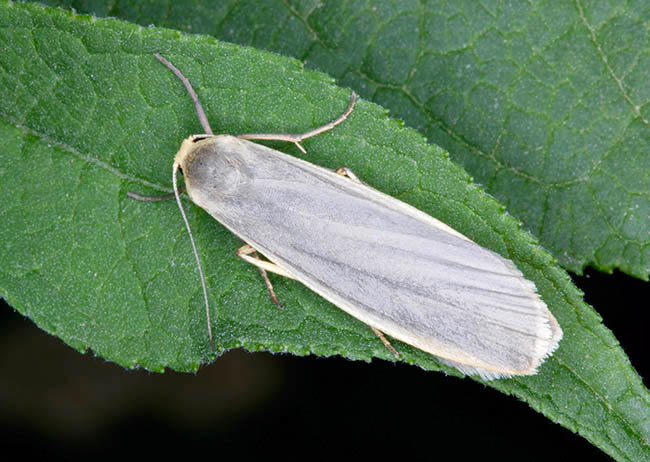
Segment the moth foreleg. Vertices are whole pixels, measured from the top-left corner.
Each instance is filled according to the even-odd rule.
[[[267,140],[286,141],[294,143],[303,153],[307,153],[300,143],[304,140],[328,131],[345,121],[354,108],[358,96],[353,92],[351,95],[349,104],[345,111],[332,121],[317,128],[300,134],[289,134],[285,133],[273,134],[269,134],[255,133],[238,135],[238,138],[249,140]]]
[[[131,192],[127,192],[127,196],[133,199],[141,201],[150,202],[163,201],[175,198],[175,194],[173,193],[157,196],[144,196]],[[183,186],[178,187],[179,193],[185,192],[185,187]]]

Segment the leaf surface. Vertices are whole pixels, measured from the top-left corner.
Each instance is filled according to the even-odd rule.
[[[36,5],[1,2],[0,7],[0,134],[3,144],[0,178],[3,190],[2,266],[0,270],[0,294],[41,327],[81,351],[90,348],[103,357],[127,367],[192,371],[210,359],[199,280],[181,219],[173,202],[146,204],[127,199],[126,191],[148,194],[171,191],[171,159],[184,136],[201,131],[191,102],[179,82],[150,55],[157,50],[174,62],[194,82],[215,132],[301,132],[331,119],[345,108],[350,92],[333,86],[331,77],[303,69],[301,64],[289,58],[164,29],[140,27],[120,21],[82,17]],[[362,100],[350,119],[334,131],[305,142],[309,161],[331,168],[346,164],[366,182],[429,213],[484,246],[510,258],[535,285],[566,333],[557,352],[534,377],[493,381],[489,385],[522,398],[544,414],[585,437],[619,460],[639,460],[649,455],[649,395],[610,331],[604,327],[563,271],[495,200],[483,192],[440,148],[427,144],[422,136],[387,118],[383,108]],[[249,350],[287,351],[295,354],[342,355],[352,359],[393,358],[368,328],[293,281],[273,279],[286,310],[279,312],[269,301],[257,271],[232,255],[240,243],[205,213],[185,201],[206,272],[219,352],[242,345]],[[458,375],[422,352],[395,341],[406,362]],[[294,147],[279,144],[275,146],[293,155],[301,155]]]

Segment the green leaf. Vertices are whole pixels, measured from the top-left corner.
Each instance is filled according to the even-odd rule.
[[[264,52],[159,28],[143,28],[116,20],[98,20],[30,4],[0,2],[0,134],[2,141],[0,180],[3,187],[0,294],[41,327],[80,351],[92,348],[98,355],[127,367],[192,371],[210,358],[200,287],[188,239],[174,203],[144,204],[126,198],[127,190],[147,194],[170,191],[172,157],[187,134],[202,132],[191,102],[179,82],[150,55],[157,50],[170,59],[193,81],[215,131],[227,133],[306,130],[334,117],[346,106],[350,91],[333,87],[331,77],[303,69],[300,62]],[[386,118],[383,108],[362,100],[350,118],[336,130],[305,142],[309,161],[332,168],[345,164],[368,183],[435,216],[480,244],[512,259],[537,288],[565,331],[559,349],[533,377],[493,381],[487,385],[516,395],[555,421],[579,433],[619,460],[641,460],[650,454],[650,396],[615,339],[558,266],[496,201],[471,182],[465,171],[448,160],[445,151],[428,144],[420,134]],[[393,358],[368,328],[293,281],[273,278],[286,309],[280,313],[269,301],[257,271],[232,255],[240,243],[199,208],[185,203],[206,270],[219,352],[242,345],[250,350],[288,351],[295,354],[342,355],[352,359]],[[406,362],[458,375],[422,352],[395,341]],[[278,143],[279,149],[300,156],[296,148]]]
[[[650,48],[648,25],[650,13],[645,2],[621,2],[610,5],[599,2],[510,2],[504,3],[393,1],[353,1],[339,2],[266,0],[210,1],[191,0],[172,2],[164,7],[139,1],[93,2],[50,0],[50,4],[74,6],[77,10],[100,15],[113,15],[144,25],[154,24],[194,33],[210,34],[225,41],[258,47],[297,58],[311,68],[326,72],[365,97],[391,110],[392,114],[427,135],[430,141],[444,148],[515,215],[566,268],[579,274],[587,264],[609,272],[615,267],[647,281],[650,270],[650,145],[650,67],[645,65]]]

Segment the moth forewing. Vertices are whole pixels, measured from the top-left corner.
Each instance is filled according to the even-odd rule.
[[[361,321],[391,336],[432,354],[466,373],[476,373],[486,378],[533,374],[540,363],[557,347],[561,334],[558,324],[536,292],[534,284],[524,278],[512,262],[470,240],[434,218],[392,197],[330,171],[272,149],[227,135],[220,135],[193,141],[178,153],[177,160],[183,171],[189,197],[230,230],[296,279]]]

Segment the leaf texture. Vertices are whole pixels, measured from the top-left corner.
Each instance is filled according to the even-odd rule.
[[[157,50],[171,59],[194,82],[215,131],[227,133],[288,131],[297,133],[330,119],[345,107],[350,92],[333,87],[331,77],[305,69],[295,60],[202,37],[156,28],[143,28],[120,21],[78,16],[32,4],[1,2],[0,7],[0,135],[3,141],[1,179],[3,190],[2,267],[0,271],[0,293],[17,309],[46,330],[80,351],[88,349],[123,366],[193,371],[210,358],[199,283],[186,234],[173,203],[142,204],[126,198],[127,190],[147,194],[170,191],[172,157],[184,136],[201,132],[191,103],[180,83],[150,55]],[[488,385],[519,397],[555,421],[579,433],[619,460],[640,460],[649,454],[649,395],[616,340],[549,255],[514,220],[438,147],[427,144],[420,134],[386,118],[385,109],[362,101],[349,120],[334,131],[304,143],[311,162],[331,168],[346,165],[371,185],[429,213],[484,246],[510,258],[535,285],[566,333],[556,354],[533,377],[496,381]],[[279,313],[269,301],[256,271],[232,256],[239,242],[205,213],[186,203],[206,270],[219,352],[242,345],[249,350],[287,351],[296,354],[339,355],[362,360],[392,356],[366,327],[294,282],[275,279],[277,291],[287,309]],[[457,375],[424,353],[396,343],[407,362]],[[287,153],[300,154],[293,146],[277,145]]]

